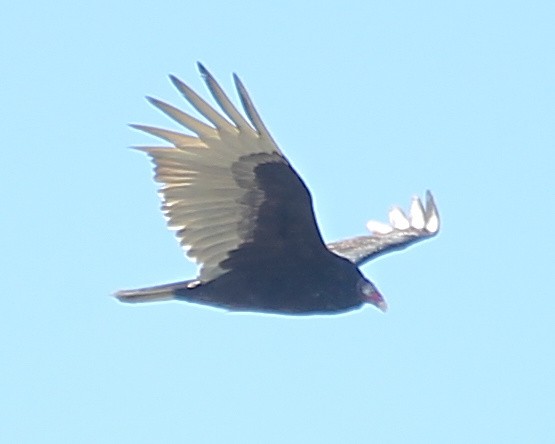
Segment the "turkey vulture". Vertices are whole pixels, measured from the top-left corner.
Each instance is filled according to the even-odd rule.
[[[152,98],[148,99],[153,105],[197,136],[141,125],[131,126],[169,142],[174,146],[137,148],[150,156],[154,164],[155,180],[161,183],[162,210],[188,256],[201,265],[197,279],[146,288],[118,291],[115,296],[122,302],[156,301],[173,299],[232,310],[284,314],[331,314],[348,311],[369,303],[384,311],[388,307],[375,286],[360,273],[358,266],[378,255],[435,235],[439,229],[439,217],[432,196],[428,191],[425,208],[419,198],[413,198],[409,218],[397,207],[390,212],[390,225],[370,221],[368,227],[374,234],[328,244],[324,243],[315,220],[310,192],[269,134],[241,81],[234,75],[235,84],[247,119],[238,111],[209,72],[199,63],[198,68],[210,92],[225,115],[219,113],[179,79],[170,75],[172,82],[192,106],[212,124],[207,124],[162,101]]]

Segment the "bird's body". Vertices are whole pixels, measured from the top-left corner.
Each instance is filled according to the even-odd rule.
[[[129,302],[136,302],[175,299],[235,311],[263,312],[267,313],[299,315],[305,314],[326,314],[339,313],[358,308],[363,304],[353,283],[365,282],[363,276],[349,261],[330,253],[328,263],[312,263],[304,269],[293,266],[287,262],[279,264],[271,263],[264,264],[251,272],[244,270],[224,274],[220,278],[204,283],[197,280],[191,280],[137,290],[119,292],[119,297]],[[336,272],[329,277],[319,274],[319,269],[335,267]]]
[[[219,278],[204,284],[189,284],[188,288],[175,290],[176,299],[208,305],[235,311],[252,311],[282,314],[321,314],[342,312],[362,306],[362,302],[357,295],[357,283],[364,278],[349,261],[329,253],[329,257],[327,263],[308,262],[308,266],[303,269],[296,266],[294,261],[277,264],[269,262],[256,267],[252,273],[248,270],[226,273]],[[334,270],[333,274],[326,276],[318,272],[325,269]]]
[[[357,265],[387,248],[399,248],[418,239],[434,235],[439,227],[439,220],[430,194],[424,211],[419,199],[411,210],[411,218],[393,220],[391,231],[375,235],[390,243],[345,241],[328,246],[323,241],[315,220],[310,192],[278,148],[262,122],[241,82],[235,77],[237,89],[249,120],[245,119],[235,108],[211,75],[199,64],[200,70],[212,94],[229,119],[223,117],[188,87],[173,76],[172,81],[187,99],[213,126],[208,125],[161,101],[150,99],[153,104],[180,123],[196,133],[198,137],[140,125],[135,127],[171,142],[174,147],[144,147],[138,148],[151,156],[155,165],[155,180],[162,183],[161,192],[164,212],[187,254],[201,264],[199,276],[194,280],[135,290],[120,291],[116,295],[121,301],[134,302],[174,299],[203,304],[235,311],[252,311],[285,314],[328,314],[346,311],[371,303],[384,311],[386,303],[372,283],[362,276]],[[372,248],[361,247],[363,243],[374,244]],[[409,225],[399,229],[399,220]]]

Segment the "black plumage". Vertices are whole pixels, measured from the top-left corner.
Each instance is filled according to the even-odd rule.
[[[141,125],[135,127],[173,143],[171,147],[141,147],[153,160],[155,167],[155,180],[161,183],[162,209],[188,255],[201,265],[198,279],[148,288],[121,291],[115,294],[123,302],[136,302],[175,299],[238,311],[253,311],[286,314],[321,314],[348,311],[369,302],[385,311],[386,303],[373,284],[362,276],[357,266],[379,252],[401,248],[413,242],[435,234],[439,228],[439,220],[434,203],[429,192],[425,211],[419,199],[414,200],[409,219],[398,208],[391,212],[391,226],[378,226],[378,234],[339,242],[326,246],[317,227],[310,192],[274,142],[259,116],[241,82],[233,76],[248,120],[239,113],[207,70],[199,63],[199,69],[216,101],[229,120],[223,117],[187,86],[173,76],[172,81],[185,97],[213,126],[206,124],[159,100],[148,99],[157,107],[194,133],[197,137]]]

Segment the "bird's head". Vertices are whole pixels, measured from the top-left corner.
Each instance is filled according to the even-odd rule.
[[[388,306],[385,300],[373,284],[365,278],[360,278],[358,285],[358,290],[360,298],[363,302],[371,304],[375,306],[383,312],[387,311]]]

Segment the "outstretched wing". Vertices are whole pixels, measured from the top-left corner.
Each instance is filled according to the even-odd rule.
[[[425,209],[418,197],[414,196],[408,218],[399,207],[394,207],[389,213],[390,225],[374,221],[368,221],[367,228],[374,233],[370,236],[362,236],[327,244],[328,249],[338,255],[346,258],[359,266],[378,256],[389,252],[403,249],[412,244],[434,236],[438,233],[440,226],[439,215],[432,194],[427,190]]]
[[[298,250],[311,251],[325,251],[325,247],[315,221],[310,193],[281,152],[267,130],[240,80],[234,75],[235,84],[248,120],[241,115],[208,71],[199,63],[199,70],[215,100],[227,117],[221,115],[190,88],[175,77],[171,76],[172,82],[194,108],[212,124],[207,124],[157,99],[149,98],[151,104],[197,135],[193,136],[167,130],[141,125],[131,126],[172,143],[172,147],[137,147],[152,157],[155,167],[155,180],[161,183],[160,194],[163,202],[162,210],[167,218],[169,228],[176,230],[177,238],[189,257],[201,264],[199,279],[205,282],[216,278],[237,266],[254,266],[260,259],[271,260],[283,259],[286,253]]]

